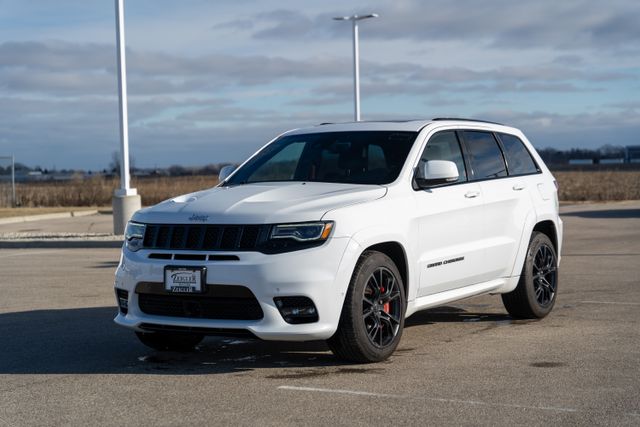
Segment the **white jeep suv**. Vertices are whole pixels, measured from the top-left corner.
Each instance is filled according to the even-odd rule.
[[[115,288],[119,311],[114,322],[134,330],[142,343],[159,350],[189,350],[199,343],[205,335],[247,333],[264,340],[326,340],[334,353],[341,358],[363,362],[383,361],[396,349],[401,337],[405,318],[418,311],[480,294],[500,294],[507,311],[515,318],[542,318],[550,312],[556,300],[562,232],[555,180],[525,136],[518,129],[488,122],[459,119],[435,119],[424,121],[368,122],[323,125],[289,131],[271,141],[220,182],[217,187],[171,199],[137,212],[128,225],[121,260],[116,273]]]

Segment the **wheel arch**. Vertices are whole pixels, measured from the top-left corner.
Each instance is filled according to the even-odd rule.
[[[402,280],[406,298],[408,299],[409,279],[409,271],[406,252],[402,244],[396,241],[387,241],[368,246],[363,252],[368,251],[376,251],[384,254],[391,259],[399,270]]]
[[[549,220],[545,220],[537,222],[533,229],[532,233],[536,231],[547,235],[552,242],[557,255],[559,251],[558,246],[558,240],[556,226],[553,221]]]
[[[536,218],[535,215],[531,215],[530,219],[526,222],[527,224],[524,229],[520,244],[510,277],[507,278],[505,285],[500,288],[496,293],[507,293],[512,291],[516,288],[525,259],[531,238],[534,232],[541,232],[548,236],[552,242],[557,255],[559,258],[559,237],[557,227],[553,220],[548,218]]]

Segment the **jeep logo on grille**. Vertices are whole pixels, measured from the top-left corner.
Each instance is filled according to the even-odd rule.
[[[205,222],[208,220],[209,216],[209,215],[198,214],[194,214],[188,218],[189,221],[200,222]]]

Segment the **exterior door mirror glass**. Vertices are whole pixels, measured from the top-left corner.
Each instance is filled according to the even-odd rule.
[[[236,169],[234,165],[227,165],[222,168],[219,173],[218,178],[219,182],[222,182],[232,174],[235,169]]]

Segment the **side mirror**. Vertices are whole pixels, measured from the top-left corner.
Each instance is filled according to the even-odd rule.
[[[223,182],[225,180],[233,173],[236,168],[234,165],[225,165],[220,171],[218,177],[219,182]]]
[[[426,162],[418,167],[416,178],[417,184],[421,187],[426,187],[450,183],[457,181],[459,177],[459,173],[456,165],[453,161],[437,160],[432,160]]]

